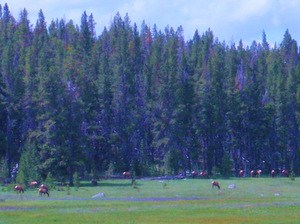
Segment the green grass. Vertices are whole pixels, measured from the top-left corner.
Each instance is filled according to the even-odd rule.
[[[203,180],[195,179],[165,181],[166,184],[156,181],[148,181],[138,180],[138,189],[132,188],[130,180],[109,180],[101,181],[98,187],[83,186],[78,189],[70,188],[70,195],[65,188],[64,191],[51,190],[49,199],[37,196],[37,191],[27,190],[22,197],[12,192],[0,187],[0,224],[5,223],[73,223],[170,223],[174,224],[179,223],[296,223],[300,218],[300,180],[291,181],[287,178],[246,178],[240,179],[219,180],[222,190],[211,189],[211,180]],[[105,193],[105,199],[90,200],[93,195],[101,192]],[[227,186],[232,183],[236,184],[236,189],[228,189]],[[140,201],[131,200],[139,197]],[[142,199],[147,197],[149,202]],[[112,198],[121,200],[107,200]],[[174,201],[167,201],[170,197]],[[194,198],[198,200],[189,200]]]

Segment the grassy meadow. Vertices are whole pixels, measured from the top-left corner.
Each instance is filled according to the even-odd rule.
[[[50,191],[50,197],[39,197],[36,190],[28,190],[22,195],[18,195],[9,188],[0,186],[0,224],[5,223],[48,223],[122,223],[239,223],[297,223],[300,218],[300,180],[293,181],[288,178],[234,178],[226,180],[220,179],[221,190],[211,188],[211,179],[195,179],[160,181],[146,180],[137,180],[137,186],[133,188],[130,180],[101,180],[95,188],[84,182],[80,188],[74,188],[60,187]],[[105,193],[103,197],[92,198],[94,194]],[[227,188],[232,184],[236,185],[234,189]]]

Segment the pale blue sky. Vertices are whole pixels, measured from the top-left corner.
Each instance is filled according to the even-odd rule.
[[[104,26],[109,26],[113,17],[119,12],[123,18],[127,12],[132,22],[136,22],[139,28],[143,20],[151,27],[156,24],[158,28],[163,30],[168,25],[176,30],[178,26],[183,25],[185,39],[191,39],[196,29],[198,29],[200,34],[211,28],[215,35],[221,41],[225,40],[228,45],[233,42],[237,43],[241,38],[245,43],[250,44],[253,40],[260,41],[261,39],[262,30],[266,30],[267,40],[272,44],[281,42],[286,29],[289,29],[292,36],[298,43],[300,40],[300,0],[106,0],[7,0],[10,10],[15,18],[18,19],[21,9],[26,8],[29,13],[29,17],[31,24],[35,25],[39,9],[43,10],[48,26],[52,19],[63,18],[67,21],[71,19],[77,24],[80,24],[80,19],[83,12],[92,13],[96,22],[97,36],[102,33]]]

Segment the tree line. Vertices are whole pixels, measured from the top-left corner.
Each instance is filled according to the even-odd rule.
[[[12,16],[7,4],[0,7],[0,165],[2,178],[11,178],[11,170],[18,164],[18,176],[25,180],[46,178],[49,174],[58,180],[66,180],[73,184],[74,172],[84,177],[108,173],[118,173],[131,170],[139,176],[187,173],[192,170],[206,170],[209,174],[218,172],[223,175],[236,174],[239,169],[261,169],[265,172],[275,169],[288,169],[300,174],[299,145],[300,61],[297,43],[287,29],[281,43],[270,47],[264,32],[260,43],[255,41],[249,46],[245,46],[242,41],[228,45],[218,40],[210,29],[201,34],[196,30],[192,39],[185,40],[182,26],[175,29],[167,26],[163,31],[154,26],[150,28],[144,21],[139,28],[131,22],[127,14],[123,19],[118,12],[109,27],[96,37],[93,15],[82,14],[80,25],[61,19],[54,20],[47,26],[43,12],[39,11],[38,18],[34,26],[30,24],[26,9],[22,10],[17,20]]]

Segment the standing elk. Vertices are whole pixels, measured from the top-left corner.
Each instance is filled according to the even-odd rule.
[[[47,189],[48,190],[49,189],[47,185],[43,184],[41,184],[40,187],[41,188]]]
[[[256,171],[257,177],[260,177],[262,173],[262,171],[263,170],[259,169]]]
[[[270,175],[273,179],[274,178],[276,173],[274,169],[272,169]]]
[[[198,176],[198,172],[196,171],[192,171],[191,174],[192,174],[192,178],[194,178]]]
[[[24,190],[22,186],[21,185],[17,185],[14,187],[14,191],[17,191],[17,193],[24,193]]]
[[[284,177],[288,177],[289,175],[289,174],[288,170],[284,169],[283,169],[281,173],[282,176]]]
[[[200,176],[203,178],[208,178],[208,173],[206,171],[202,171],[201,173],[200,171]]]
[[[42,183],[38,190],[40,196],[42,196],[42,194],[45,196],[47,194],[49,198],[49,189],[47,185],[43,184]]]
[[[212,181],[212,188],[217,187],[218,187],[219,190],[220,188],[219,182],[215,181]]]
[[[239,173],[239,177],[244,177],[244,172],[245,174],[244,170],[240,170]]]
[[[38,182],[36,181],[32,181],[32,183],[31,181],[29,185],[30,187],[31,188],[36,188],[38,186]]]
[[[125,179],[130,178],[131,174],[130,172],[126,171],[127,172],[123,172],[123,176]]]
[[[250,176],[253,177],[257,176],[256,175],[256,171],[255,170],[251,170],[250,172]]]
[[[49,198],[49,193],[47,188],[39,188],[38,191],[40,196],[42,196],[42,193],[45,197],[46,193]]]

